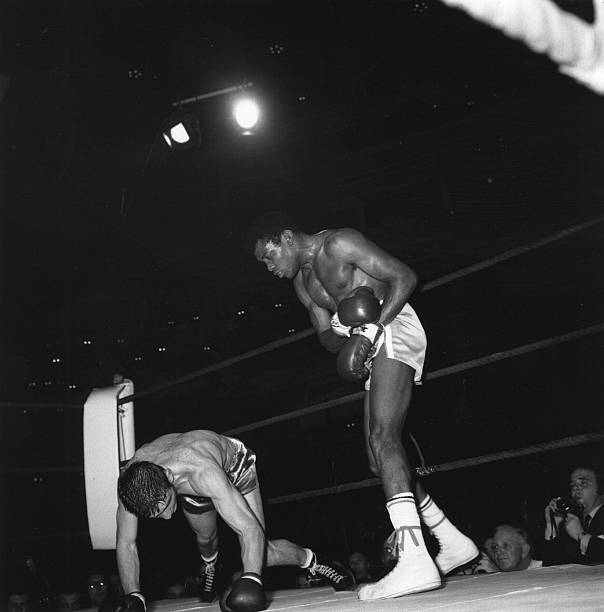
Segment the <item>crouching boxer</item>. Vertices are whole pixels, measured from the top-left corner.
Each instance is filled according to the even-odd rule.
[[[418,317],[408,301],[417,283],[416,275],[406,264],[386,252],[352,228],[328,229],[312,235],[303,232],[281,213],[266,213],[253,224],[248,234],[249,245],[258,261],[265,264],[270,272],[279,278],[292,280],[297,297],[305,305],[322,347],[337,354],[337,372],[347,381],[365,381],[364,417],[366,447],[370,468],[381,480],[386,498],[386,506],[399,543],[398,561],[394,569],[379,582],[362,586],[358,594],[360,599],[371,600],[394,597],[436,588],[441,585],[441,576],[470,561],[479,554],[472,541],[455,528],[416,480],[401,442],[401,435],[410,404],[413,385],[421,382],[426,346],[426,336]],[[421,531],[420,518],[438,540],[441,550],[433,561],[428,553]]]
[[[239,440],[205,430],[198,430],[185,433],[167,434],[141,447],[125,467],[118,480],[117,545],[116,552],[120,577],[125,596],[116,603],[115,612],[145,612],[146,602],[140,586],[140,568],[136,542],[139,517],[170,519],[180,506],[195,535],[200,557],[200,601],[209,602],[216,598],[216,575],[218,563],[217,513],[236,533],[240,542],[243,573],[229,588],[221,601],[221,608],[235,612],[251,612],[265,609],[267,605],[261,575],[264,565],[297,565],[322,578],[337,591],[354,589],[354,577],[342,567],[318,556],[310,549],[301,547],[285,539],[267,541],[265,537],[265,521],[256,470],[256,455]]]

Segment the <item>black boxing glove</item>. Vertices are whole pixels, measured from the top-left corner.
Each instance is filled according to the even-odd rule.
[[[352,329],[350,337],[339,353],[336,362],[336,368],[339,375],[345,380],[351,382],[363,381],[367,379],[370,373],[366,363],[374,355],[374,347],[383,331],[383,326],[380,324],[368,324]]]
[[[117,599],[113,608],[113,612],[146,612],[146,600],[142,593],[136,591]]]
[[[246,572],[223,592],[219,604],[222,612],[258,612],[267,608],[267,600],[263,588],[261,578],[258,574],[251,572]]]
[[[366,324],[378,322],[381,312],[381,306],[372,289],[366,286],[360,286],[351,292],[347,297],[340,301],[337,312],[340,323],[345,326],[349,326],[354,328]]]
[[[340,351],[337,359],[336,366],[339,375],[345,380],[350,382],[363,381],[367,379],[370,373],[369,369],[365,364],[373,355],[373,349],[383,331],[383,326],[377,322],[381,313],[381,306],[372,289],[366,286],[360,286],[353,291],[339,303],[337,314],[340,323],[351,327],[350,337]]]

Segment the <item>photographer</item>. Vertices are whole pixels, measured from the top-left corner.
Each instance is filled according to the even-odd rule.
[[[570,478],[570,498],[557,497],[551,500],[545,509],[545,540],[543,550],[543,565],[551,565],[571,563],[587,564],[594,563],[604,563],[604,494],[601,489],[597,472],[591,468],[579,467],[572,472]]]

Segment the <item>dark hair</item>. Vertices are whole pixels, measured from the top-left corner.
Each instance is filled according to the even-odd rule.
[[[118,495],[127,510],[141,518],[150,518],[157,510],[159,505],[166,497],[171,486],[162,467],[153,463],[145,461],[131,463],[123,472],[118,479]]]
[[[290,219],[288,215],[280,211],[268,211],[256,218],[250,226],[248,230],[246,243],[247,249],[253,253],[256,245],[258,241],[279,243],[282,232],[289,229],[294,232],[300,232],[300,227]]]

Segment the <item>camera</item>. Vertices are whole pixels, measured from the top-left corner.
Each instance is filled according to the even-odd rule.
[[[576,503],[574,499],[562,497],[558,497],[554,499],[555,504],[555,508],[554,513],[560,515],[565,516],[570,513],[575,515],[579,517],[581,516],[582,508]]]

